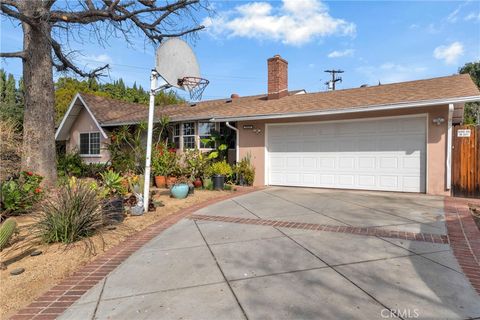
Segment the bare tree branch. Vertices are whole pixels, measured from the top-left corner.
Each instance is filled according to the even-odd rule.
[[[14,7],[18,9],[18,2],[14,0],[1,0],[0,2],[3,4],[8,5]]]
[[[52,11],[49,20],[51,22],[60,22],[86,24],[101,21],[110,20],[118,22],[125,21],[135,16],[145,13],[151,13],[175,10],[174,8],[185,7],[183,8],[190,6],[199,2],[199,0],[178,0],[176,2],[159,7],[154,6],[154,5],[131,11],[127,11],[127,5],[118,5],[119,1],[112,2],[108,1],[103,2],[110,5],[108,7],[101,9],[95,8],[92,3],[88,10],[72,12],[62,11]],[[117,14],[117,11],[123,11],[123,14]]]
[[[1,4],[0,5],[0,9],[2,13],[13,18],[15,18],[32,26],[36,24],[34,19],[23,14],[8,7],[9,4],[6,3],[2,0]],[[11,5],[16,8],[18,7]]]
[[[63,52],[60,44],[55,40],[50,38],[52,47],[55,54],[60,63],[52,62],[55,68],[60,72],[70,70],[74,72],[82,77],[94,78],[100,76],[102,71],[109,68],[108,64],[97,68],[89,72],[85,72],[79,69],[75,64],[71,62],[68,58]]]
[[[19,51],[17,52],[12,52],[4,53],[0,53],[0,58],[18,58],[25,59],[25,52],[23,51]]]

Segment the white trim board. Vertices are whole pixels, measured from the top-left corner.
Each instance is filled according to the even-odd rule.
[[[77,93],[72,101],[59,126],[56,131],[55,136],[55,140],[57,140],[66,122],[66,120],[70,115],[74,107],[77,100],[78,99],[79,99],[84,107],[87,111],[97,127],[104,138],[104,139],[108,139],[107,135],[96,119],[88,106],[83,99],[79,93]]]

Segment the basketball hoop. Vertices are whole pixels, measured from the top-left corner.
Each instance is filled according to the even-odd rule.
[[[206,79],[198,77],[182,77],[184,78],[178,80],[178,85],[188,91],[190,96],[190,99],[195,100],[201,100],[203,92],[209,83],[210,82]]]
[[[155,68],[151,73],[150,96],[148,116],[146,159],[145,157],[144,186],[143,198],[144,200],[144,211],[148,212],[150,193],[151,160],[152,148],[153,122],[154,118],[155,98],[156,93],[169,88],[175,88],[188,91],[191,99],[200,100],[205,89],[209,82],[207,79],[201,78],[200,73],[200,69],[195,54],[188,44],[179,38],[173,38],[161,43],[156,52],[156,63]],[[157,87],[157,78],[163,79],[165,83]]]

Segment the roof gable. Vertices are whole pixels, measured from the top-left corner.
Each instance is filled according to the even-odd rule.
[[[73,99],[59,126],[56,131],[55,136],[55,141],[62,141],[67,139],[71,128],[75,122],[80,113],[83,108],[87,111],[92,120],[95,124],[105,139],[108,137],[96,118],[80,94],[77,93]]]

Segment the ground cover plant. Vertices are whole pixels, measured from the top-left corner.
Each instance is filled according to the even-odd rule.
[[[32,208],[43,196],[43,191],[40,185],[43,178],[39,175],[32,172],[22,171],[18,175],[11,178],[1,184],[1,200],[0,204],[3,218],[4,217],[23,214],[29,212]]]

